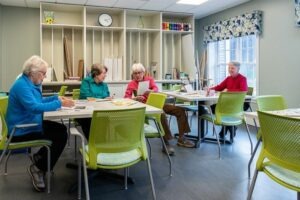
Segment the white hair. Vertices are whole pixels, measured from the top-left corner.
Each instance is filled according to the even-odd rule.
[[[140,71],[145,72],[145,68],[144,68],[143,64],[139,63],[136,63],[132,65],[132,70],[131,68],[132,73],[138,71]]]
[[[239,71],[240,68],[240,64],[241,66],[240,62],[236,61],[230,61],[228,64],[232,65],[238,68]]]
[[[39,71],[48,67],[48,63],[45,61],[40,57],[36,55],[31,56],[30,58],[26,60],[23,66],[23,74],[28,75],[32,72],[35,72]]]

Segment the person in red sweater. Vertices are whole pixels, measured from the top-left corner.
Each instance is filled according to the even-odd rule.
[[[247,92],[248,90],[247,81],[246,77],[239,73],[240,67],[240,63],[236,61],[232,61],[228,63],[228,70],[229,76],[224,79],[221,83],[215,86],[208,88],[207,93],[208,96],[211,91],[212,90],[226,92],[226,91],[231,92]],[[219,134],[220,138],[224,138],[223,127]],[[228,126],[226,128],[225,135],[229,129],[230,133],[232,131],[232,127]],[[213,111],[214,114],[216,104],[215,106],[215,104],[211,106],[211,110]],[[206,111],[202,111],[203,113]]]
[[[179,136],[177,143],[178,146],[193,148],[196,145],[192,141],[188,140],[184,137],[184,134],[190,132],[190,129],[185,111],[183,108],[176,106],[172,104],[165,104],[163,108],[164,112],[161,116],[161,122],[165,133],[164,140],[166,144],[170,155],[174,155],[174,149],[169,144],[168,140],[172,139],[173,137],[170,130],[165,113],[176,117],[178,126]],[[153,78],[149,76],[145,76],[145,68],[141,63],[137,63],[132,66],[132,80],[128,83],[124,98],[131,98],[138,101],[145,103],[150,92],[158,92],[158,88]],[[136,95],[138,87],[140,81],[149,81],[149,89],[144,94],[140,95]]]

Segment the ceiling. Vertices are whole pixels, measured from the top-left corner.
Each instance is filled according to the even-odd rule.
[[[196,19],[202,18],[211,14],[213,14],[231,7],[250,1],[251,0],[210,0],[202,4],[197,6],[193,5],[188,5],[176,4],[177,0],[0,0],[0,4],[6,6],[11,6],[28,7],[39,8],[39,3],[42,2],[73,4],[92,6],[96,6],[113,7],[135,9],[148,10],[165,11],[178,12],[193,13]]]

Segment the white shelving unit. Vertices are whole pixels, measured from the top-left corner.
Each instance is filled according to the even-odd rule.
[[[68,46],[70,51],[72,67],[71,68],[72,74],[69,76],[77,76],[78,68],[80,59],[84,61],[84,76],[93,63],[101,63],[106,65],[110,65],[108,73],[107,81],[118,82],[131,79],[131,67],[134,62],[142,62],[153,77],[157,80],[164,80],[166,73],[172,73],[172,68],[189,73],[191,77],[195,73],[194,64],[194,18],[192,14],[178,13],[169,13],[154,11],[135,10],[111,8],[71,5],[45,3],[41,3],[40,9],[41,55],[53,68],[56,75],[56,80],[51,81],[65,81],[66,66],[64,46],[64,37],[68,38]],[[163,22],[167,22],[189,24],[189,30],[163,30]],[[99,25],[98,20],[99,15],[105,13],[111,15],[113,20],[112,25],[108,27],[103,27]],[[44,11],[53,11],[54,15],[54,20],[53,24],[46,24],[44,20]]]

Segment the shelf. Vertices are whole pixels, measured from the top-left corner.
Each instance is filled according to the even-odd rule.
[[[126,31],[131,32],[160,32],[160,29],[155,29],[141,28],[126,28]]]
[[[47,28],[51,29],[52,28],[56,29],[67,28],[82,29],[85,27],[82,25],[78,25],[62,24],[48,24],[42,23],[42,28]]]
[[[194,18],[192,14],[186,13],[179,13],[113,8],[80,5],[40,3],[40,29],[41,36],[40,40],[41,44],[40,50],[42,58],[54,69],[51,78],[52,81],[64,82],[66,77],[71,76],[80,76],[82,71],[85,77],[90,70],[91,65],[95,63],[100,63],[108,66],[108,74],[105,82],[113,82],[120,83],[131,79],[131,68],[134,63],[139,62],[143,64],[148,72],[158,80],[163,79],[166,73],[172,73],[172,69],[176,68],[179,72],[183,71],[189,73],[191,79],[195,73],[194,60],[194,40]],[[163,30],[163,23],[189,25],[190,31]],[[112,24],[108,27],[99,26],[99,16],[104,13],[112,16]],[[44,14],[53,12],[54,18],[53,24],[49,24],[45,23]],[[67,42],[63,39],[67,37]]]
[[[191,31],[182,31],[168,30],[162,30],[164,34],[192,34],[195,32]]]
[[[109,27],[95,26],[86,26],[86,29],[89,30],[97,30],[112,31],[110,30],[117,31],[122,31],[125,29],[122,27]]]

